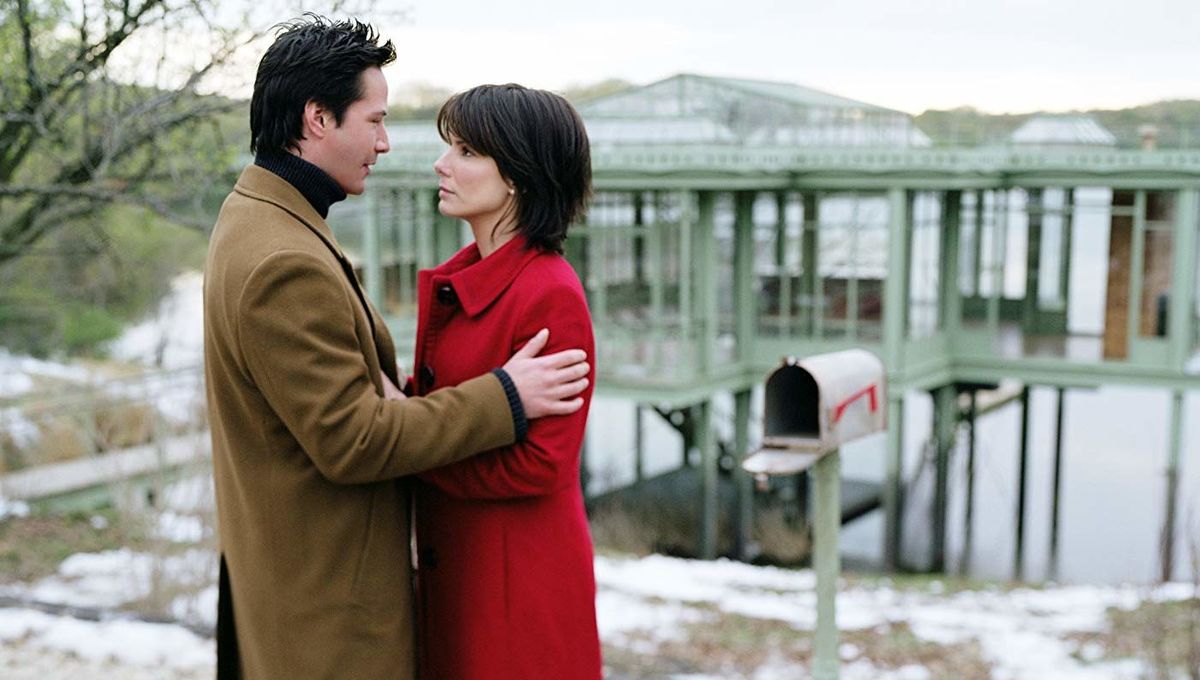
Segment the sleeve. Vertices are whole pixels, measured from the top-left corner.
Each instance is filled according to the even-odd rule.
[[[251,380],[324,477],[336,483],[363,483],[399,477],[449,463],[474,453],[514,442],[512,415],[501,383],[494,375],[486,374],[426,397],[397,401],[384,399],[376,390],[361,348],[372,344],[357,335],[351,296],[342,279],[345,273],[331,269],[317,257],[301,251],[283,251],[270,255],[249,275],[239,297],[237,340]]]
[[[517,323],[517,331],[510,347],[510,353],[515,352],[542,327],[550,329],[550,342],[542,352],[546,354],[573,348],[582,348],[587,352],[593,367],[589,374],[590,384],[583,394],[585,402],[581,409],[568,416],[548,416],[529,421],[528,436],[521,442],[421,474],[421,479],[456,498],[497,500],[545,495],[578,483],[581,448],[595,380],[593,331],[585,300],[578,288],[562,285],[544,290],[526,304]]]

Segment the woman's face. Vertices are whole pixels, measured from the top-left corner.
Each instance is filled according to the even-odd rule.
[[[485,226],[489,229],[498,224],[513,199],[512,187],[501,175],[493,158],[477,153],[456,135],[450,135],[450,146],[434,164],[434,169],[439,179],[439,210],[444,215],[466,220],[473,225]]]

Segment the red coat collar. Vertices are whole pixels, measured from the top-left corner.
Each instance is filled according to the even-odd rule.
[[[525,236],[518,234],[486,258],[482,258],[475,243],[466,246],[445,263],[429,271],[433,280],[447,279],[455,291],[464,311],[470,316],[475,316],[492,304],[509,286],[526,265],[541,253],[537,248],[528,247]]]

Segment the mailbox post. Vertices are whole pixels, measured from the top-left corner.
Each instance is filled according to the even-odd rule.
[[[792,475],[811,468],[814,488],[813,539],[813,567],[816,574],[817,622],[814,638],[813,673],[814,680],[837,680],[839,673],[836,591],[840,568],[839,546],[840,516],[840,445],[886,429],[886,386],[882,362],[869,351],[855,349],[809,357],[803,360],[788,358],[768,376],[765,387],[763,447],[745,460],[742,467],[763,484],[770,475]]]

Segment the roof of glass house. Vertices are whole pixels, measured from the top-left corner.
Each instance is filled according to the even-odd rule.
[[[1053,145],[1116,146],[1117,138],[1092,117],[1084,115],[1038,115],[1030,119],[1012,133],[1010,140],[1013,144],[1024,145]]]
[[[704,144],[755,146],[844,147],[929,147],[930,139],[913,124],[911,115],[790,83],[679,74],[648,85],[596,98],[579,104],[593,147]],[[421,146],[441,143],[432,124],[428,122],[405,122],[388,127],[394,146]]]
[[[908,116],[901,112],[795,84],[784,82],[718,77],[684,73],[669,77],[645,86],[598,97],[582,103],[578,108],[586,116],[686,115],[710,113],[713,96],[750,102],[757,101],[768,105],[781,103],[803,108],[821,108],[880,112]]]

